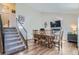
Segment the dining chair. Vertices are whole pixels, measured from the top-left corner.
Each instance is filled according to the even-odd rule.
[[[45,47],[51,48],[52,46],[53,41],[54,37],[55,36],[51,36],[51,32],[50,35],[48,35],[49,33],[48,32],[50,31],[46,30],[44,30],[40,32],[41,37],[40,42],[42,43],[39,43],[43,46],[47,46]]]
[[[45,29],[40,29],[40,33],[39,42],[40,45],[45,46],[46,36],[45,37],[46,33]]]
[[[40,35],[39,40],[38,40],[40,45],[43,46],[45,46],[46,36],[44,35]]]
[[[63,35],[63,31],[61,30],[54,33],[55,34],[54,45],[53,46],[58,48],[58,51],[59,53],[62,48],[62,43]]]
[[[45,35],[46,34],[46,30],[44,29],[40,29],[40,33],[41,35]]]
[[[54,42],[54,36],[46,36],[46,44],[48,48],[52,48],[54,46],[52,45]]]
[[[37,43],[38,41],[38,30],[33,30],[33,35],[34,43]]]

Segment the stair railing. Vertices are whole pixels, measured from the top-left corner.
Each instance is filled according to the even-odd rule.
[[[22,23],[18,20],[16,18],[16,21],[17,29],[19,33],[21,36],[21,37],[23,40],[27,48],[28,48],[27,36],[27,32],[25,28]]]

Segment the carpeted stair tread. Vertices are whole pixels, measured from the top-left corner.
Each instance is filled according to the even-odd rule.
[[[25,46],[23,45],[18,45],[20,46],[13,47],[7,50],[8,51],[19,48]]]
[[[19,34],[12,34],[8,35],[10,34],[5,34],[5,37],[9,36],[7,37],[12,36],[19,36]]]
[[[16,41],[20,41],[22,39],[14,39],[12,40],[5,40],[6,43],[15,42]]]
[[[17,46],[7,50],[5,54],[13,54],[17,52],[21,51],[25,49],[25,46],[24,45],[21,45]]]
[[[15,35],[11,34],[12,35],[5,35],[4,38],[8,38],[19,37],[19,35]]]
[[[24,45],[23,44],[22,42],[18,43],[9,45],[5,45],[6,50],[11,49],[9,48],[15,47],[20,45]]]
[[[19,34],[16,32],[4,32],[4,34]]]
[[[12,38],[5,38],[6,40],[4,41],[8,41],[11,40],[9,41],[14,40],[22,39],[19,37],[14,37]]]
[[[15,44],[22,43],[22,41],[17,41],[13,42],[5,43],[5,45],[11,45]]]
[[[4,39],[5,45],[5,54],[12,54],[22,50],[25,49],[26,46],[25,45],[21,39],[21,38],[18,33],[16,29],[17,28],[4,28],[4,35],[5,41]]]

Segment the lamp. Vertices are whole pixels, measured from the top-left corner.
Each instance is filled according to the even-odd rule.
[[[77,29],[77,25],[73,24],[71,26],[72,31],[75,33]]]

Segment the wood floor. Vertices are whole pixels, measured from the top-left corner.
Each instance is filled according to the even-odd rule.
[[[28,49],[25,50],[15,54],[16,55],[62,55],[60,54],[65,55],[78,55],[78,49],[77,49],[75,44],[73,43],[69,43],[65,40],[63,40],[62,44],[63,46],[61,51],[59,52],[57,48],[51,48],[51,49],[46,47],[35,44],[34,44],[33,40],[29,40],[28,43],[29,46]]]

